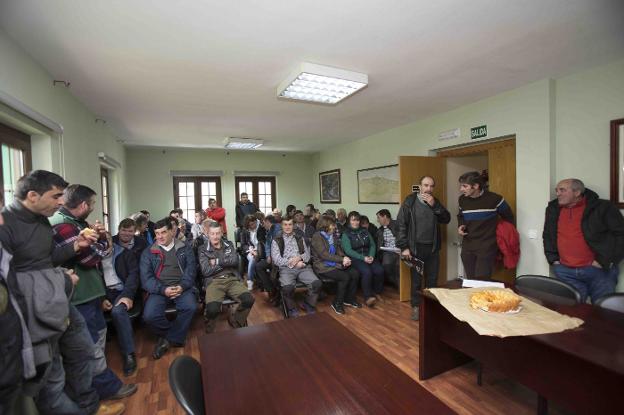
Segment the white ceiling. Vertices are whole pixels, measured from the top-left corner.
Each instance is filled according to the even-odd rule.
[[[624,0],[577,0],[418,0],[210,1],[120,0],[98,1],[70,0],[2,0],[0,7],[0,26],[55,78],[70,81],[72,93],[129,144],[165,146],[221,147],[225,136],[261,138],[268,141],[264,149],[286,151],[318,151],[336,143],[345,143],[547,77],[556,77],[624,56]],[[277,100],[274,91],[302,60],[369,74],[370,86],[334,107]]]

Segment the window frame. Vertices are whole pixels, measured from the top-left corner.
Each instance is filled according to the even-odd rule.
[[[235,176],[235,206],[240,202],[239,182],[252,182],[252,196],[251,201],[260,209],[259,196],[259,182],[271,182],[272,189],[271,196],[271,205],[272,203],[271,211],[277,207],[277,195],[276,176]]]
[[[109,170],[102,166],[100,168],[101,197],[102,207],[102,214],[105,227],[107,231],[111,232],[112,227],[111,218],[111,206],[110,179]],[[105,180],[105,186],[104,183],[104,178]]]
[[[0,124],[0,145],[5,144],[9,147],[15,148],[22,151],[24,156],[24,172],[27,173],[32,170],[32,158],[31,137],[27,134],[1,123]],[[3,198],[5,193],[4,184],[4,167],[2,163],[2,158],[0,155],[0,191]],[[12,202],[9,200],[4,200],[5,205]]]
[[[195,207],[194,211],[203,210],[201,206],[201,181],[216,181],[216,197],[217,205],[222,206],[221,177],[219,176],[173,176],[173,184],[174,206],[175,209],[179,208],[179,182],[194,182]],[[194,223],[194,217],[192,218],[186,218],[187,221]]]

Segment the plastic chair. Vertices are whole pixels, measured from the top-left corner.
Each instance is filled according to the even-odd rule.
[[[595,305],[599,307],[619,312],[624,314],[624,293],[615,293],[603,297],[596,301]]]
[[[190,415],[205,415],[203,389],[201,374],[201,367],[198,361],[189,356],[184,355],[176,358],[170,366],[168,371],[170,387],[181,407]]]
[[[571,285],[555,278],[536,275],[524,275],[517,277],[515,283],[515,288],[517,292],[528,297],[539,300],[562,305],[575,305],[581,303],[581,297],[579,292]]]

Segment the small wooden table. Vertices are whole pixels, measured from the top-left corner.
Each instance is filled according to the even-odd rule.
[[[325,312],[312,315],[202,336],[199,341],[206,414],[419,414],[451,414],[455,412]]]
[[[475,359],[481,362],[485,368],[491,368],[525,385],[543,397],[577,413],[607,414],[623,412],[621,395],[624,385],[624,314],[585,304],[571,306],[548,303],[542,304],[558,312],[584,320],[584,324],[578,328],[554,334],[500,338],[478,335],[467,323],[459,321],[430,294],[425,292],[420,309],[420,351],[419,379],[424,380]]]

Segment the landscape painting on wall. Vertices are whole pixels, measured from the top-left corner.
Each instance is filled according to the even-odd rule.
[[[340,172],[340,168],[335,170],[327,171],[319,173],[320,197],[320,203],[341,203],[341,193]]]
[[[399,173],[398,164],[385,166],[360,170],[357,171],[358,191],[358,202],[362,204],[396,204],[400,203]]]

